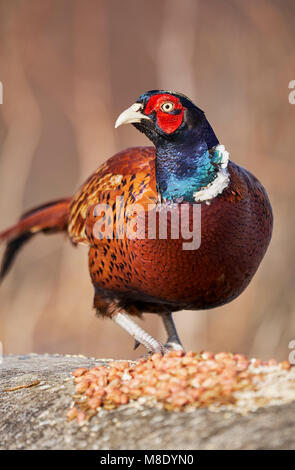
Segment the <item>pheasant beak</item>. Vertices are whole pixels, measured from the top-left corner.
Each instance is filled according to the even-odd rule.
[[[152,120],[141,112],[142,108],[143,110],[143,105],[140,103],[134,103],[134,104],[120,114],[116,121],[115,125],[115,129],[124,124],[133,123],[138,123],[142,121],[143,119],[148,120]]]

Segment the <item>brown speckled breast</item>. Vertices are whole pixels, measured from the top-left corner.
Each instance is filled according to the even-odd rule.
[[[148,212],[155,210],[159,200],[155,181],[155,149],[151,147],[139,147],[125,150],[114,156],[98,169],[96,173],[88,179],[74,198],[70,209],[69,235],[74,243],[85,243],[89,245],[89,268],[96,294],[94,303],[95,307],[103,313],[108,313],[108,306],[113,299],[117,300],[131,313],[137,314],[142,311],[152,311],[159,312],[168,310],[212,308],[226,303],[238,296],[247,286],[255,273],[265,253],[271,237],[272,227],[272,210],[265,190],[256,178],[246,170],[231,162],[228,166],[230,177],[230,184],[223,193],[207,204],[201,203],[201,244],[197,250],[183,250],[183,238],[171,239],[168,228],[168,239],[147,239],[147,223],[145,237],[136,239],[98,238],[95,230],[96,222],[104,220],[105,224],[103,228],[112,229],[115,234],[118,220],[122,221],[124,210],[132,204],[140,204],[143,211],[138,210],[139,221],[141,217],[147,222]],[[96,204],[106,204],[112,208],[113,220],[108,212],[97,215]],[[124,197],[123,204],[116,204],[117,196]],[[132,214],[126,212],[125,221],[132,219]],[[175,205],[177,212],[179,207]]]

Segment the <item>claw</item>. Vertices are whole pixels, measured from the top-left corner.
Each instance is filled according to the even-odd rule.
[[[135,346],[134,344],[135,349],[141,344],[150,352],[154,353],[158,352],[163,354],[165,351],[165,347],[137,324],[125,313],[117,311],[112,317],[113,321],[119,325],[133,337],[135,341]]]
[[[167,350],[168,348],[168,351],[184,351],[182,344],[174,340],[168,339],[168,341],[164,345]]]
[[[140,342],[135,339],[133,350],[135,350],[140,346]]]

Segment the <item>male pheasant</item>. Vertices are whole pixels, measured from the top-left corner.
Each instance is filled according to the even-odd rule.
[[[156,352],[182,348],[172,318],[172,312],[188,309],[192,310],[207,309],[225,304],[236,298],[247,286],[255,273],[265,253],[271,238],[273,219],[271,206],[264,188],[252,174],[229,160],[228,152],[220,144],[203,111],[196,106],[184,95],[166,91],[155,90],[142,94],[134,104],[119,116],[116,127],[130,122],[151,140],[154,146],[129,148],[113,156],[92,175],[74,196],[38,207],[24,214],[16,225],[1,233],[0,239],[8,242],[2,263],[1,278],[5,275],[22,245],[38,232],[50,233],[66,231],[72,243],[89,245],[89,270],[95,293],[94,304],[97,314],[111,318],[134,337],[136,345],[143,344],[149,351]],[[147,333],[132,320],[133,315],[140,316],[144,311],[160,314],[169,337],[165,346]]]

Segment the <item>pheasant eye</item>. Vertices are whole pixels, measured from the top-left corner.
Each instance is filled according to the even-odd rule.
[[[173,102],[168,101],[164,103],[161,106],[162,111],[167,112],[167,113],[172,111],[173,110],[175,106]]]

